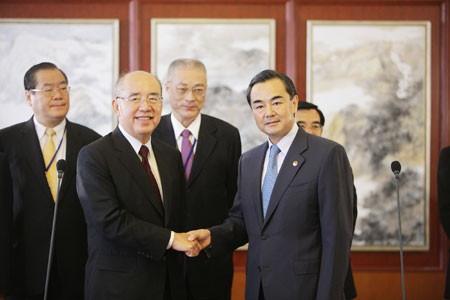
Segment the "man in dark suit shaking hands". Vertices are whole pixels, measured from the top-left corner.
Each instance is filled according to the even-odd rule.
[[[6,292],[10,299],[42,299],[44,291],[57,182],[56,162],[60,159],[66,159],[66,167],[59,194],[58,215],[56,226],[53,265],[50,273],[49,292],[49,299],[83,299],[84,267],[87,257],[87,245],[86,226],[81,206],[76,191],[75,181],[77,156],[81,148],[100,137],[97,133],[83,126],[73,123],[66,119],[70,104],[68,80],[64,72],[51,63],[45,62],[31,67],[24,75],[25,97],[34,114],[31,120],[0,130],[0,152],[5,152],[11,174],[13,189],[13,224],[11,231],[12,253],[6,257],[2,255],[0,259],[9,264],[10,270]],[[7,241],[0,241],[3,247],[8,247]]]
[[[199,245],[195,242],[188,242],[186,234],[176,233],[184,230],[184,187],[183,168],[179,152],[166,144],[151,138],[151,134],[160,121],[162,108],[161,85],[155,76],[143,71],[136,71],[123,75],[116,84],[115,95],[112,106],[120,124],[112,133],[81,149],[78,161],[77,189],[87,222],[89,255],[86,270],[85,299],[97,300],[108,299],[174,299],[185,299],[183,260],[182,254],[176,251],[182,251],[190,255],[199,251]]]
[[[207,76],[206,69],[203,63],[197,60],[189,59],[179,59],[172,62],[169,68],[165,87],[172,110],[171,114],[163,116],[161,121],[152,136],[165,142],[173,147],[178,149],[182,154],[187,184],[186,202],[187,206],[187,230],[209,227],[220,224],[225,220],[232,205],[237,186],[237,166],[241,151],[240,135],[237,129],[231,125],[219,119],[200,113],[205,101],[207,85]],[[186,280],[188,295],[188,299],[204,300],[208,299],[223,300],[230,299],[233,273],[233,252],[230,251],[210,261],[203,252],[199,256],[194,258],[186,257]]]
[[[259,129],[268,136],[267,142],[243,154],[239,162],[238,190],[229,216],[224,224],[210,228],[191,232],[190,239],[197,239],[204,247],[211,246],[207,250],[212,257],[248,242],[246,300],[269,299],[312,299],[331,300],[344,299],[344,281],[347,273],[352,235],[352,206],[353,188],[352,173],[344,147],[334,142],[309,134],[295,125],[298,97],[293,82],[285,75],[272,70],[265,70],[255,76],[250,83],[247,92],[247,99]]]

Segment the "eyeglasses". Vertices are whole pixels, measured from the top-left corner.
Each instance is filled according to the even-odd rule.
[[[307,129],[311,130],[309,131],[317,132],[321,130],[322,129],[322,125],[318,124],[313,124],[312,126],[308,127],[304,124],[299,122],[298,121],[297,125],[306,130]]]
[[[177,86],[176,89],[177,94],[181,97],[184,96],[190,91],[197,97],[201,97],[205,95],[206,94],[206,90],[205,87],[201,86],[197,86],[190,88],[189,88],[185,86]]]
[[[47,87],[43,89],[31,89],[28,91],[34,92],[38,92],[42,93],[47,96],[53,96],[57,91],[61,93],[62,94],[68,94],[70,91],[70,86],[64,86],[60,87]]]
[[[162,104],[163,100],[163,97],[161,96],[150,95],[146,98],[139,95],[132,95],[128,97],[116,97],[116,99],[120,99],[132,104],[137,105],[138,105],[144,102],[145,100],[148,104],[153,105],[158,105]]]

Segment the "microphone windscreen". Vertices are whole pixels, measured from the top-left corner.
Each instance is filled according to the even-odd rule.
[[[66,161],[63,159],[61,159],[57,161],[56,167],[58,172],[64,172],[65,170],[66,165]]]
[[[391,169],[393,173],[398,172],[402,171],[401,170],[401,163],[400,165],[399,161],[393,161],[391,164]]]

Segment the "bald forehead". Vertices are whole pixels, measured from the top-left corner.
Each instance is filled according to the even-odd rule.
[[[148,85],[149,86],[156,86],[161,93],[162,87],[160,82],[155,76],[150,73],[143,71],[135,71],[126,74],[119,78],[116,84],[115,90],[117,95],[117,92],[132,89],[138,86]]]

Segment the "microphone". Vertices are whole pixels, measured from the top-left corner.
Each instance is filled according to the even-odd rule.
[[[391,169],[394,174],[397,179],[399,178],[399,176],[401,169],[401,164],[397,161],[393,161],[391,164]]]
[[[49,253],[48,257],[47,270],[45,285],[44,296],[44,300],[48,300],[48,290],[49,286],[50,274],[53,258],[54,246],[54,241],[56,222],[58,208],[59,198],[59,194],[61,182],[66,166],[66,162],[63,158],[57,161],[56,165],[58,177],[58,181],[56,195],[52,225],[51,237],[50,242]]]
[[[59,161],[58,159],[56,166],[59,180],[61,177],[62,179],[62,176],[65,170],[66,165],[66,161],[64,159],[60,159]],[[58,189],[59,191],[59,188]]]
[[[397,198],[397,204],[399,235],[400,254],[401,266],[402,291],[402,299],[405,300],[405,281],[404,274],[403,253],[403,243],[402,239],[401,218],[400,202],[399,191],[399,176],[401,169],[401,164],[397,161],[393,161],[391,164],[391,169],[394,174],[395,177]]]

